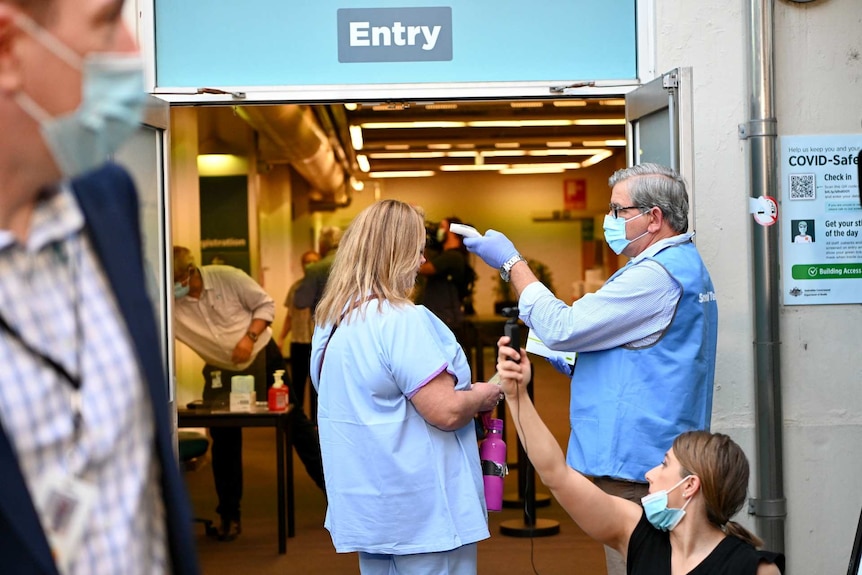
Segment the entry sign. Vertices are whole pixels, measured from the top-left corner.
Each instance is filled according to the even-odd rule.
[[[366,62],[451,61],[453,56],[452,12],[450,7],[418,7],[414,8],[372,8],[362,9],[346,8],[337,10],[338,34],[338,59],[340,63]]]

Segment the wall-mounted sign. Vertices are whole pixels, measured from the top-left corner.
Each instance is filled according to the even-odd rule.
[[[636,0],[445,0],[378,0],[362,3],[360,9],[350,0],[247,0],[243,2],[202,2],[187,0],[155,0],[155,52],[157,89],[188,88],[252,89],[270,87],[340,86],[368,85],[509,82],[567,82],[597,80],[635,80],[637,76],[636,39]]]
[[[587,180],[582,178],[576,179],[565,179],[563,183],[564,187],[563,195],[564,201],[564,210],[569,211],[573,211],[586,210],[587,204]]]
[[[862,147],[862,135],[851,135],[784,136],[780,142],[780,183],[782,203],[781,217],[777,222],[781,226],[784,300],[785,305],[862,303],[862,210],[858,177],[859,152]]]
[[[250,259],[248,209],[248,179],[246,175],[235,176],[205,176],[200,179],[201,265],[210,265],[214,264],[229,265],[239,268],[250,274]]]

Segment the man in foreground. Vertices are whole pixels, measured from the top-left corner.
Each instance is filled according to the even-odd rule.
[[[123,574],[193,574],[198,572],[184,483],[176,463],[166,379],[154,311],[146,293],[136,190],[126,172],[111,164],[94,171],[139,127],[144,103],[143,68],[132,38],[120,19],[121,0],[0,0],[0,199],[0,381],[0,563],[4,572],[23,574],[106,575]]]

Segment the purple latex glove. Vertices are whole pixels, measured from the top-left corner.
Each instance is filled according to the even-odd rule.
[[[518,254],[518,252],[510,240],[503,234],[492,229],[489,229],[484,236],[464,239],[464,245],[471,252],[476,254],[492,268],[498,269],[510,259]]]
[[[566,362],[564,358],[557,356],[546,358],[546,359],[558,372],[569,377],[573,375],[574,366]]]

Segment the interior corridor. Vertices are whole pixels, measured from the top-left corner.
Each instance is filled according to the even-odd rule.
[[[276,479],[274,456],[275,440],[272,428],[244,429],[244,494],[242,504],[242,534],[234,542],[220,542],[206,536],[202,524],[194,525],[202,571],[206,575],[236,574],[281,575],[288,573],[334,575],[359,573],[356,554],[338,554],[334,551],[329,534],[323,527],[325,498],[306,473],[299,459],[294,456],[296,511],[296,535],[287,541],[287,554],[277,554]],[[491,538],[479,544],[478,574],[532,574],[547,575],[578,574],[601,575],[605,573],[603,548],[583,533],[547,493],[539,482],[537,492],[547,505],[536,508],[537,519],[557,521],[560,527],[559,534],[530,539],[500,534],[500,523],[518,527],[524,519],[523,509],[506,508],[501,512],[489,514]],[[536,368],[534,394],[538,409],[561,444],[565,446],[568,431],[567,414],[569,392],[567,379],[553,370],[543,359],[531,356]],[[206,460],[197,470],[185,472],[196,516],[214,519],[216,502],[210,466]],[[515,466],[516,442],[513,428],[509,422],[506,429],[510,468]],[[518,482],[514,468],[506,479],[507,498],[513,498]],[[493,373],[493,358],[489,349],[485,352],[485,374]]]

